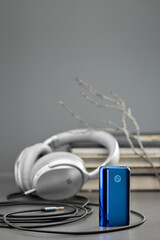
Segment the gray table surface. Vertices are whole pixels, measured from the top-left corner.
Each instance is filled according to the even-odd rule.
[[[131,209],[139,211],[143,213],[147,217],[147,221],[142,225],[133,229],[126,230],[124,231],[104,234],[88,235],[78,236],[66,235],[54,234],[50,235],[37,233],[32,233],[26,232],[10,229],[0,228],[0,239],[24,240],[33,239],[81,239],[93,239],[91,240],[97,239],[101,240],[106,239],[110,240],[114,239],[118,240],[123,239],[123,240],[130,239],[128,240],[135,239],[133,240],[139,239],[152,240],[156,239],[160,239],[160,192],[131,192]],[[82,230],[95,230],[99,229],[98,216],[98,209],[96,206],[92,215],[78,222],[71,224],[66,225],[62,227],[56,227],[56,230],[81,231]],[[0,174],[0,201],[6,201],[6,195],[12,192],[17,191],[17,188],[15,184],[14,179],[12,174]],[[86,196],[93,202],[98,202],[98,193],[80,193]],[[136,222],[134,221],[139,220],[132,216],[131,215],[131,222]],[[3,213],[9,209],[2,209],[1,207],[0,213]],[[15,207],[11,209],[15,209]]]

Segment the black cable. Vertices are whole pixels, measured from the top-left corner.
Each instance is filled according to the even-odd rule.
[[[66,211],[67,212],[60,212],[56,213],[56,212],[44,214],[32,214],[44,210],[38,208],[29,210],[19,211],[6,213],[0,215],[0,227],[11,227],[23,231],[35,232],[39,233],[58,234],[84,235],[93,234],[99,234],[111,232],[124,230],[136,227],[144,223],[146,219],[144,215],[141,213],[131,210],[131,214],[138,216],[141,220],[136,223],[130,225],[100,230],[86,231],[81,231],[76,232],[70,231],[61,231],[41,229],[34,229],[37,228],[42,228],[72,223],[81,219],[82,219],[93,212],[92,206],[100,206],[96,203],[89,203],[88,199],[82,196],[77,196],[76,198],[82,201],[75,202],[69,201],[71,202],[63,202],[41,201],[29,201],[31,200],[20,202],[22,201],[16,201],[0,202],[0,207],[13,206],[18,206],[22,205],[27,206],[36,206],[40,205],[45,206],[64,206]],[[22,226],[16,225],[20,223],[24,223],[27,225],[20,225]],[[26,213],[31,213],[27,216]],[[31,223],[33,225],[28,225]]]
[[[12,199],[16,199],[14,198],[18,199],[17,198],[25,196],[24,193],[20,192],[15,192],[17,193],[8,194],[7,197],[8,200]]]
[[[37,214],[33,215],[28,215],[13,216],[13,215],[23,213],[39,212],[43,211],[43,209],[39,208],[40,209],[25,210],[17,212],[12,213],[12,215],[11,217],[10,215],[11,220],[15,222],[19,222],[22,223],[22,221],[27,222],[27,219],[30,223],[33,222],[38,222],[38,221],[43,223],[47,220],[50,222],[54,222],[52,221],[56,219],[57,223],[51,224],[54,225],[58,225],[68,223],[68,221],[66,222],[64,222],[65,219],[74,218],[79,218],[83,215],[81,214],[78,215],[78,214],[80,207],[75,206],[68,203],[63,203],[63,205],[67,211],[68,212],[59,212],[57,215],[55,212],[51,214],[45,214],[41,215]],[[33,205],[37,205],[54,206],[52,205],[61,206],[62,204],[62,203],[42,201],[34,202],[36,201],[30,201],[22,202],[18,201],[16,202],[11,201],[7,202],[2,202],[0,203],[0,207],[3,206],[8,206]],[[1,214],[0,217],[1,222],[3,223],[3,214]],[[34,227],[38,227],[40,226],[36,226]],[[1,228],[1,224],[0,226]]]
[[[19,213],[21,212],[17,212],[6,214],[3,216],[4,221],[10,226],[18,229],[24,229],[22,230],[26,229],[37,228],[49,227],[53,226],[62,225],[70,223],[77,221],[79,221],[79,220],[87,215],[87,210],[85,209],[80,208],[82,207],[78,207],[82,210],[83,210],[83,214],[76,216],[72,217],[71,215],[66,218],[67,219],[63,218],[64,219],[59,221],[53,222],[52,220],[48,223],[44,223],[43,216],[42,219],[41,224],[40,221],[38,225],[26,226],[18,226],[18,227],[11,223],[12,222],[8,220],[8,218],[10,215]],[[28,211],[24,211],[30,213],[29,209]],[[5,215],[7,215],[7,219],[6,217]],[[9,223],[11,224],[8,224]]]
[[[91,214],[93,210],[90,206],[86,206],[89,202],[87,198],[83,197],[77,197],[86,201],[80,204],[83,206],[80,206],[72,203],[64,202],[41,201],[36,202],[34,201],[25,201],[21,202],[19,201],[15,202],[15,201],[4,202],[0,202],[0,207],[9,206],[14,206],[19,205],[17,206],[24,205],[39,205],[41,204],[47,206],[47,205],[51,206],[55,205],[58,206],[62,206],[62,204],[65,208],[65,210],[68,209],[67,212],[60,213],[60,211],[57,215],[54,211],[54,215],[52,214],[48,215],[45,214],[41,215],[37,214],[31,215],[25,216],[27,215],[21,215],[15,216],[15,214],[28,213],[44,210],[42,209],[38,209],[15,212],[9,215],[12,222],[21,222],[19,223],[25,222],[26,224],[27,220],[30,223],[43,223],[43,225],[42,224],[36,225],[33,226],[36,227],[42,227],[59,225],[65,224],[77,221],[84,217],[88,214]],[[4,227],[3,216],[1,213],[0,218],[2,225],[1,227]],[[47,225],[46,223],[51,223]],[[81,203],[76,203],[79,204]]]
[[[4,215],[3,218],[6,224],[8,224],[10,227],[15,228],[19,230],[33,232],[41,233],[56,234],[63,234],[78,235],[82,235],[99,234],[112,232],[125,230],[139,226],[144,223],[146,219],[144,215],[141,213],[131,210],[131,213],[136,215],[140,217],[141,217],[141,221],[138,222],[134,224],[120,227],[112,228],[103,230],[89,231],[83,231],[79,232],[79,231],[74,232],[70,231],[58,231],[42,230],[38,230],[24,227],[16,226],[13,224],[7,219],[10,214],[10,213]],[[50,226],[49,224],[48,226]]]
[[[8,200],[17,198],[21,197],[28,196],[36,192],[36,189],[32,188],[33,189],[30,189],[24,192],[19,192],[8,194],[7,197]]]

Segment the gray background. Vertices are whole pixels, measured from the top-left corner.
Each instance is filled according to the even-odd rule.
[[[41,141],[53,134],[69,129],[84,127],[74,119],[58,104],[58,100],[62,100],[84,119],[94,126],[99,126],[98,120],[103,119],[111,120],[121,125],[120,114],[107,110],[98,109],[85,101],[79,94],[80,87],[71,79],[77,76],[84,80],[106,95],[113,91],[117,92],[131,108],[140,126],[142,132],[160,132],[159,92],[160,88],[160,0],[78,0],[0,0],[0,107],[0,172],[12,171],[16,157],[21,150],[25,147]],[[129,129],[134,130],[130,123]]]

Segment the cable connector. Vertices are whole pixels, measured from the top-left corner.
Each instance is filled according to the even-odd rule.
[[[33,189],[28,190],[24,192],[24,195],[29,195],[37,191],[36,190],[36,189],[33,188]]]
[[[37,189],[31,189],[29,190],[28,190],[24,192],[19,192],[13,193],[8,195],[7,198],[8,200],[22,197],[29,195],[37,191],[35,190]]]
[[[65,208],[62,206],[58,207],[45,207],[40,210],[42,211],[49,212],[50,211],[63,210]]]

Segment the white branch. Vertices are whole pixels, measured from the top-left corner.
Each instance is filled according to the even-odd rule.
[[[77,120],[87,128],[91,129],[93,128],[78,115],[74,113],[71,109],[72,108],[70,108],[62,101],[57,102],[68,112],[71,116]]]
[[[74,80],[82,87],[95,96],[99,97],[103,100],[107,100],[108,101],[116,104],[119,105],[119,102],[118,101],[114,99],[109,97],[102,94],[98,91],[95,89],[90,85],[86,83],[77,77],[72,79]]]
[[[140,157],[146,160],[154,170],[158,180],[160,181],[159,174],[157,170],[154,166],[147,153],[146,152],[140,137],[140,129],[138,124],[134,116],[133,116],[130,108],[126,108],[126,105],[123,99],[119,97],[119,95],[113,92],[111,93],[112,97],[109,97],[102,94],[98,91],[92,86],[88,84],[78,78],[78,77],[73,79],[74,80],[82,87],[94,96],[99,98],[104,101],[107,101],[107,103],[100,103],[93,98],[90,97],[83,92],[81,91],[80,93],[87,101],[100,108],[111,109],[116,110],[120,112],[122,117],[122,126],[119,126],[111,121],[102,120],[101,122],[113,126],[110,128],[111,127],[99,128],[93,128],[96,130],[100,129],[103,130],[114,132],[116,131],[120,131],[124,133],[129,144],[134,153]],[[61,101],[59,101],[59,104],[73,117],[81,123],[86,127],[90,129],[93,129],[91,126],[78,115],[73,112],[70,108]],[[136,138],[132,133],[131,134],[127,128],[127,118],[132,122],[135,128],[136,132]],[[136,139],[139,146],[141,153],[137,152],[133,144],[132,139],[132,137]]]
[[[105,108],[115,109],[121,111],[121,108],[115,105],[103,104],[100,103],[96,101],[92,98],[88,96],[83,92],[80,92],[81,96],[82,96],[88,101],[92,103],[98,107]]]

